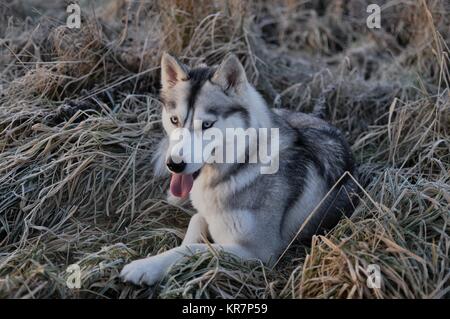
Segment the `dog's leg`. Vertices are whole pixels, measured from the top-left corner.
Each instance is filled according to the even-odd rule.
[[[198,213],[194,214],[191,219],[186,233],[183,241],[182,244],[183,245],[191,244],[196,243],[201,243],[204,237],[208,236],[207,235],[207,228],[208,228],[206,220]]]
[[[136,284],[142,284],[153,285],[162,279],[171,266],[179,261],[186,256],[192,256],[193,254],[205,252],[209,249],[210,246],[203,244],[188,244],[172,249],[161,254],[147,258],[134,261],[124,267],[120,275],[122,280]],[[224,245],[212,244],[213,249],[222,250],[235,255],[244,259],[257,259],[258,257],[253,253],[251,251],[240,245],[234,244]]]

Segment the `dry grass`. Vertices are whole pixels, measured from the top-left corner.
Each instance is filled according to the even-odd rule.
[[[276,5],[264,0],[245,4],[231,0],[226,2],[196,1],[97,2],[81,1],[83,13],[82,28],[71,30],[64,26],[65,6],[46,6],[44,1],[8,1],[0,10],[0,297],[17,298],[97,298],[144,297],[177,298],[442,298],[450,296],[450,98],[449,51],[450,7],[443,1],[383,1],[381,30],[368,30],[365,25],[367,1],[284,1]],[[241,58],[251,79],[269,102],[294,109],[308,111],[318,102],[326,106],[330,120],[345,132],[360,164],[361,184],[365,186],[360,203],[352,217],[342,221],[327,235],[314,237],[310,248],[294,243],[273,270],[257,263],[246,263],[212,252],[194,257],[175,267],[157,288],[141,288],[121,283],[117,274],[126,262],[172,248],[180,243],[192,211],[190,207],[174,207],[164,201],[167,180],[153,176],[150,164],[153,147],[161,136],[158,94],[160,53],[165,50],[173,52],[189,63],[217,63],[230,50]],[[66,287],[67,265],[78,263],[82,270],[82,288],[73,290]],[[366,282],[368,264],[379,264],[382,274],[382,289],[368,289]]]

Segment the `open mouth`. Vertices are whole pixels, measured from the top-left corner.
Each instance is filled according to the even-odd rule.
[[[190,191],[191,191],[195,178],[197,178],[200,172],[200,169],[195,172],[191,174],[182,174],[172,173],[170,184],[170,189],[172,194],[177,197],[181,197],[183,198],[188,196]]]

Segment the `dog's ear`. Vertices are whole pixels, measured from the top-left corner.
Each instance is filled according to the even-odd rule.
[[[225,91],[232,89],[238,91],[244,85],[247,83],[247,80],[244,68],[238,58],[233,54],[229,54],[220,65],[214,74],[212,78],[212,82],[220,86]]]
[[[176,58],[167,53],[163,53],[161,61],[161,83],[163,90],[166,89],[171,88],[179,81],[186,80],[188,77],[188,70],[187,66],[178,61]]]

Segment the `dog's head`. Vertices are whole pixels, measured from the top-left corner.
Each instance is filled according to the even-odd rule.
[[[251,125],[250,120],[249,100],[256,92],[249,83],[242,65],[235,55],[230,55],[217,67],[208,67],[204,65],[194,68],[190,68],[180,62],[174,57],[166,53],[162,55],[161,68],[161,81],[162,85],[161,96],[163,102],[162,117],[163,126],[170,139],[166,155],[166,166],[172,174],[171,190],[174,195],[182,197],[187,196],[193,184],[193,180],[205,163],[209,163],[217,150],[212,141],[221,142],[213,132],[220,132],[224,138],[226,128],[246,128]]]

